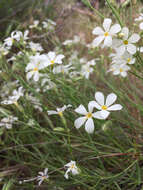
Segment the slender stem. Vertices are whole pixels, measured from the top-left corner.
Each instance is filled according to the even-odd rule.
[[[113,7],[109,1],[110,0],[106,0],[107,3],[109,7],[112,11],[118,21],[121,26],[122,27],[123,27],[123,23],[120,18],[119,14],[115,8]]]

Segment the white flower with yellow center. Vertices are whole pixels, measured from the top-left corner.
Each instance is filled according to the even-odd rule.
[[[69,178],[68,173],[71,172],[72,172],[73,175],[75,175],[79,174],[79,170],[77,166],[76,167],[76,162],[75,161],[71,161],[64,166],[64,167],[68,168],[64,176],[67,180]]]
[[[97,118],[95,114],[96,113],[91,113],[93,112],[93,108],[94,108],[90,102],[89,101],[88,108],[88,113],[87,111],[83,105],[80,105],[77,109],[76,107],[75,112],[80,113],[78,114],[84,115],[84,116],[77,118],[74,123],[75,126],[78,130],[85,122],[85,129],[87,133],[93,133],[94,131],[94,123],[92,118]]]
[[[126,77],[127,75],[127,71],[131,70],[130,69],[130,67],[125,64],[115,64],[111,65],[111,67],[108,72],[112,71],[113,73],[113,75],[121,75],[122,77]]]
[[[116,100],[117,99],[117,95],[113,93],[109,94],[106,99],[106,102],[104,96],[102,92],[96,92],[95,95],[95,100],[97,101],[91,101],[90,103],[91,105],[99,110],[101,111],[99,111],[94,114],[96,118],[101,119],[105,119],[109,116],[110,112],[111,111],[115,111],[123,109],[121,108],[123,107],[119,104],[112,105]]]
[[[39,187],[43,181],[49,178],[49,175],[47,174],[48,172],[48,168],[45,168],[44,172],[38,172],[39,174],[37,177],[37,181],[39,181],[38,183]]]
[[[62,64],[62,60],[65,56],[62,54],[56,55],[56,53],[51,51],[47,54],[47,60],[46,64],[47,66],[52,65],[52,66],[56,64]]]
[[[129,35],[129,29],[126,27],[124,27],[121,32],[122,36],[122,39],[120,40],[118,40],[118,46],[117,44],[118,52],[119,54],[123,55],[125,52],[126,51],[131,54],[135,54],[137,50],[136,46],[134,44],[138,42],[140,40],[140,36],[139,35],[135,33],[131,35]]]
[[[24,92],[23,87],[19,87],[18,90],[13,90],[12,95],[13,96],[9,96],[8,100],[5,100],[0,103],[8,105],[10,104],[13,104],[18,105],[17,100],[18,102],[18,99],[22,96],[24,96]]]
[[[70,105],[64,105],[64,106],[60,108],[56,108],[57,111],[51,110],[46,112],[48,112],[48,115],[54,115],[55,114],[60,116],[61,118],[63,116],[63,112],[68,108],[73,106],[69,104]]]
[[[94,39],[93,43],[91,44],[95,47],[99,46],[99,44],[103,41],[104,41],[103,46],[105,46],[110,47],[112,44],[112,37],[116,36],[116,35],[119,31],[120,33],[121,27],[119,24],[115,24],[111,26],[112,20],[108,18],[104,19],[103,25],[103,29],[100,27],[93,28],[95,29],[93,30],[92,34],[97,35],[98,35],[98,37]]]
[[[34,81],[38,81],[40,76],[40,75],[39,71],[46,67],[46,63],[47,59],[46,55],[43,54],[41,55],[37,53],[35,56],[31,56],[30,59],[30,61],[28,65],[26,66],[25,71],[28,72],[26,76],[27,80],[29,80],[32,76],[34,80]]]
[[[112,59],[112,63],[119,64],[134,64],[135,62],[135,58],[130,54],[126,51],[125,52],[123,55],[121,55],[117,53],[111,55]]]

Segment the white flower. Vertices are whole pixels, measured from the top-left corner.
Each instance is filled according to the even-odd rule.
[[[9,116],[4,118],[0,121],[0,126],[3,126],[7,128],[7,129],[11,129],[12,128],[12,124],[19,119],[17,117]]]
[[[142,21],[143,19],[143,13],[140,13],[139,17],[134,20],[136,21]]]
[[[69,67],[72,65],[70,64],[66,65],[61,65],[54,67],[53,72],[55,74],[61,73],[66,74],[68,74],[70,70],[74,68],[75,67]]]
[[[10,34],[12,35],[4,40],[4,45],[8,46],[9,49],[13,44],[14,42],[14,40],[19,41],[22,35],[22,32],[20,31],[14,31]]]
[[[120,55],[124,54],[125,51],[129,52],[130,54],[134,54],[136,53],[136,49],[137,49],[135,45],[133,44],[136,43],[139,41],[140,37],[139,35],[135,33],[130,36],[129,33],[129,29],[126,27],[124,27],[121,32],[122,36],[122,40],[118,40],[118,44],[117,46],[119,54],[122,54]]]
[[[94,28],[93,32],[91,32],[95,35],[98,35],[98,37],[94,39],[93,43],[91,44],[95,46],[93,47],[97,47],[104,39],[104,42],[103,46],[108,46],[109,48],[112,44],[112,37],[115,36],[119,31],[120,33],[121,28],[119,24],[115,24],[111,26],[112,20],[108,18],[106,18],[105,20],[104,18],[103,26],[104,30],[100,27],[98,27]]]
[[[47,55],[47,67],[49,65],[53,65],[57,63],[58,64],[62,64],[62,60],[65,56],[61,54],[58,55],[57,56],[55,52],[50,51]]]
[[[42,22],[43,28],[47,29],[51,31],[52,30],[54,30],[54,28],[56,25],[57,24],[53,21],[49,19],[46,19],[46,20]]]
[[[51,80],[48,76],[47,74],[42,74],[41,77],[41,86],[43,87],[43,91],[46,92],[48,90],[53,89],[51,88],[56,88],[56,84],[53,82]]]
[[[82,65],[81,74],[83,77],[84,75],[86,79],[88,79],[90,74],[95,70],[90,66],[94,66],[96,64],[95,59],[92,60],[87,62],[86,64]],[[81,63],[81,58],[80,61]]]
[[[25,41],[29,39],[28,34],[29,34],[29,30],[25,30],[21,37],[22,37],[22,38],[25,44]]]
[[[34,20],[33,24],[28,27],[30,28],[33,29],[31,28],[36,28],[38,26],[39,22],[39,20]]]
[[[11,104],[16,104],[17,106],[17,102],[20,97],[24,95],[24,92],[23,87],[19,87],[18,90],[14,90],[12,94],[14,95],[10,96],[9,96],[8,100],[5,100],[0,103],[8,105]]]
[[[96,118],[101,119],[106,119],[109,115],[111,110],[112,111],[121,110],[122,108],[123,107],[119,104],[112,105],[116,100],[117,99],[117,95],[113,93],[109,94],[106,99],[106,102],[104,96],[102,92],[96,92],[95,95],[95,100],[97,101],[91,101],[90,103],[91,105],[99,110],[101,111],[99,111],[94,114]]]
[[[64,106],[60,108],[56,108],[57,111],[51,110],[46,112],[48,112],[48,115],[58,114],[59,115],[62,117],[63,116],[63,112],[68,108],[73,106],[69,104],[70,105],[64,105]]]
[[[88,107],[88,111],[89,109],[88,113],[83,105],[80,105],[77,109],[76,107],[75,112],[79,113],[80,114],[85,116],[79,117],[79,118],[75,120],[74,124],[77,129],[79,129],[85,122],[85,129],[87,133],[93,133],[94,131],[94,123],[92,117],[95,118],[97,118],[95,114],[96,113],[91,113],[93,112],[93,108],[94,108],[90,102],[89,101]]]
[[[79,170],[77,166],[76,167],[76,162],[75,161],[71,161],[65,165],[66,166],[63,166],[68,168],[64,176],[67,180],[69,178],[68,173],[71,172],[72,172],[73,175],[75,175],[79,174]]]
[[[8,47],[3,46],[5,45],[0,45],[0,54],[3,55],[7,55],[9,52]]]
[[[43,54],[41,55],[37,53],[35,56],[30,56],[30,61],[28,65],[26,66],[25,71],[28,72],[26,76],[27,80],[28,80],[33,76],[34,81],[38,81],[40,76],[39,71],[40,70],[41,70],[46,67],[47,58],[46,55]]]
[[[108,72],[112,71],[113,73],[113,75],[121,75],[122,77],[126,77],[127,75],[127,71],[130,70],[130,67],[125,64],[120,64],[122,65],[118,64],[115,64],[111,65],[111,67]]]
[[[113,54],[111,55],[112,57],[112,63],[123,64],[134,64],[135,62],[135,58],[133,58],[133,56],[126,51],[124,51],[126,52],[122,55],[118,53]]]
[[[44,172],[38,172],[39,174],[37,177],[37,181],[39,181],[38,183],[39,187],[43,181],[49,178],[49,175],[47,174],[48,172],[48,168],[45,168]]]
[[[41,45],[42,44],[31,42],[30,41],[27,47],[31,49],[32,51],[37,52],[35,51],[39,52],[43,51],[43,49]]]
[[[140,29],[143,30],[143,23],[142,21],[139,25]]]

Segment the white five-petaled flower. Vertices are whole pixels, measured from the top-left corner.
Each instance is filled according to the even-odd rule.
[[[75,161],[71,161],[65,165],[66,166],[63,166],[68,168],[64,176],[67,180],[69,178],[68,173],[71,172],[72,172],[73,175],[75,175],[79,174],[79,170],[77,166],[76,167],[76,162]]]
[[[126,50],[125,53],[122,55],[118,53],[113,54],[109,55],[112,57],[112,63],[119,64],[134,64],[135,62],[135,57],[134,59],[133,55],[129,54]]]
[[[113,72],[113,75],[121,75],[122,77],[126,77],[127,75],[127,71],[131,70],[130,69],[130,67],[125,64],[112,64],[109,70],[107,71],[110,72],[110,71]]]
[[[34,81],[38,81],[40,76],[39,70],[41,70],[46,67],[46,61],[47,61],[46,57],[47,59],[46,55],[42,54],[41,56],[38,52],[35,56],[30,56],[30,61],[28,65],[26,66],[25,71],[28,72],[26,76],[27,80],[28,80],[33,76]]]
[[[91,113],[93,112],[93,108],[94,108],[90,102],[89,101],[88,108],[89,111],[87,113],[87,111],[83,105],[80,105],[77,109],[76,107],[75,112],[80,113],[78,114],[84,115],[84,116],[77,118],[74,123],[75,126],[78,130],[85,122],[85,129],[87,133],[93,133],[94,131],[94,123],[92,118],[99,118],[97,117],[96,117],[95,113]]]
[[[63,116],[63,112],[68,108],[73,106],[69,104],[68,105],[64,105],[64,106],[60,108],[56,108],[57,111],[51,110],[46,112],[48,112],[48,115],[58,114],[59,115],[62,117]]]
[[[91,105],[101,111],[97,111],[95,114],[96,118],[101,119],[106,119],[109,115],[111,110],[112,111],[121,110],[122,108],[123,107],[119,104],[112,105],[116,100],[117,99],[117,95],[113,93],[110,93],[107,97],[105,102],[105,100],[104,96],[102,92],[96,92],[95,95],[95,100],[97,101],[91,101],[90,103]]]
[[[108,18],[106,18],[105,20],[104,18],[103,26],[104,30],[100,27],[98,27],[94,28],[93,32],[91,32],[95,35],[97,35],[99,36],[95,38],[92,44],[95,48],[96,47],[104,40],[104,42],[103,46],[108,46],[109,48],[112,44],[112,37],[114,37],[119,31],[120,33],[121,27],[119,24],[115,24],[111,26],[112,20]]]
[[[57,64],[55,63],[60,64],[62,64],[62,60],[65,56],[62,54],[56,55],[56,53],[51,51],[47,54],[47,66]]]
[[[8,100],[5,100],[0,103],[8,105],[10,104],[14,104],[17,105],[17,102],[20,97],[24,95],[24,92],[23,87],[19,87],[18,90],[14,90],[12,94],[14,95],[10,96],[9,96]]]
[[[85,76],[86,79],[88,79],[90,74],[95,70],[90,66],[92,66],[96,65],[95,59],[92,60],[87,62],[86,64],[82,65],[81,71],[81,75],[84,76]]]
[[[117,46],[119,54],[122,54],[120,55],[124,54],[125,51],[129,52],[131,54],[135,54],[137,49],[135,45],[134,44],[138,42],[140,38],[140,36],[139,35],[135,33],[131,35],[129,35],[129,29],[126,27],[124,27],[119,35],[122,35],[122,39],[120,40],[116,40],[117,44],[118,44]]]
[[[48,172],[48,168],[45,168],[44,172],[38,172],[39,174],[37,177],[37,181],[39,181],[38,183],[39,187],[43,181],[49,178],[49,175],[47,174]]]

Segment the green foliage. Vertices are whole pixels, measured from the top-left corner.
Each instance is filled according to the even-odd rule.
[[[143,168],[142,145],[143,129],[142,120],[143,114],[142,97],[142,91],[143,87],[142,82],[143,78],[142,73],[142,57],[138,52],[136,55],[137,60],[128,77],[124,79],[113,75],[107,72],[106,63],[111,59],[101,53],[98,48],[94,49],[90,52],[81,45],[72,45],[68,47],[63,47],[55,32],[49,33],[49,31],[43,31],[38,28],[31,31],[30,38],[35,31],[37,36],[36,41],[40,42],[45,48],[46,53],[51,50],[56,44],[58,53],[62,53],[65,55],[64,64],[69,64],[69,58],[74,52],[74,50],[78,50],[80,57],[87,55],[89,59],[94,58],[101,58],[97,62],[90,80],[85,79],[80,76],[71,78],[61,73],[56,75],[51,72],[52,68],[48,69],[44,71],[57,86],[53,89],[44,91],[39,82],[35,85],[26,79],[25,67],[29,61],[29,57],[33,52],[27,51],[24,44],[19,44],[9,52],[13,55],[21,50],[23,54],[11,63],[7,61],[8,56],[1,56],[0,61],[0,69],[3,71],[0,74],[0,91],[1,95],[8,91],[10,96],[12,91],[17,88],[13,81],[19,80],[19,85],[25,89],[25,96],[21,97],[17,104],[0,106],[0,120],[4,117],[10,115],[18,117],[18,121],[14,123],[12,129],[0,128],[0,176],[3,180],[0,183],[2,190],[36,189],[67,190],[124,190],[135,190],[142,185]],[[118,95],[117,101],[123,106],[123,110],[118,112],[112,113],[107,120],[94,120],[95,126],[95,131],[91,135],[85,132],[84,125],[79,129],[75,129],[74,122],[79,115],[73,110],[82,104],[87,108],[88,102],[94,99],[94,93],[101,90],[106,95],[112,92]],[[63,166],[71,160],[75,160],[81,172],[80,175],[75,176],[71,175],[69,181],[64,178],[65,170]],[[49,169],[49,180],[44,182],[39,188],[36,181],[31,179],[38,175],[38,171],[44,171],[44,167]],[[56,110],[56,108],[67,104],[71,104],[73,108],[69,108],[63,113],[63,117],[56,115],[48,116],[47,110]],[[10,1],[6,4],[4,0],[0,4],[4,9],[9,9],[6,14],[13,14],[14,6],[20,6],[19,1]],[[30,94],[38,99],[43,111],[35,109],[34,103],[26,98]],[[107,1],[112,13],[121,23],[118,11]],[[41,2],[37,4],[33,1],[24,1],[26,7],[32,3],[33,7],[39,7]],[[79,69],[79,57],[73,61],[77,69]],[[13,26],[10,23],[7,34],[12,30]],[[91,7],[87,0],[81,0],[89,7]],[[41,91],[36,91],[38,86]],[[52,10],[52,4],[48,10]],[[6,97],[1,96],[1,100]]]

